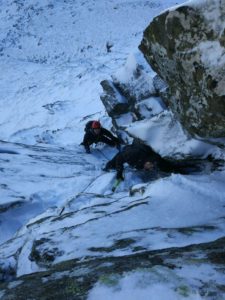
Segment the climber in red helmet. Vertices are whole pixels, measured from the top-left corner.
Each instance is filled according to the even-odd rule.
[[[90,153],[90,146],[94,143],[96,143],[101,142],[113,147],[117,147],[118,151],[120,148],[120,140],[116,137],[109,131],[101,126],[100,122],[98,121],[90,121],[86,124],[85,129],[85,133],[82,144],[84,147],[87,153]]]

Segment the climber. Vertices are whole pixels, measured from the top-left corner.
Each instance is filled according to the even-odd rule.
[[[85,133],[82,144],[84,147],[86,151],[86,153],[90,153],[90,146],[94,143],[102,142],[112,147],[116,147],[120,152],[120,140],[116,137],[109,131],[101,126],[100,122],[98,121],[90,121],[86,124],[85,129]]]
[[[124,180],[123,174],[124,168],[124,162],[135,168],[139,170],[150,171],[157,168],[164,172],[170,172],[177,171],[174,165],[169,161],[163,158],[155,152],[148,146],[144,144],[139,143],[137,144],[127,145],[108,162],[103,170],[108,171],[111,169],[115,169],[117,172],[116,179]]]

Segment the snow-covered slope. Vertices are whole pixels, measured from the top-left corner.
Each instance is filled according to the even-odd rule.
[[[1,71],[0,89],[1,93],[0,109],[1,113],[0,130],[0,139],[27,143],[32,144],[38,142],[73,144],[81,138],[81,130],[84,124],[83,119],[89,115],[100,119],[104,114],[104,109],[98,97],[101,91],[100,80],[105,79],[124,63],[129,53],[136,51],[142,36],[143,29],[150,22],[151,18],[165,8],[175,3],[175,0],[167,1],[166,5],[163,1],[58,1],[9,1],[1,1],[0,19],[1,31],[0,35]],[[108,44],[110,49],[106,50]]]

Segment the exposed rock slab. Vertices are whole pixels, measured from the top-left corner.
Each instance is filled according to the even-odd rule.
[[[144,289],[148,286],[154,285],[158,277],[158,283],[169,283],[172,288],[180,298],[196,295],[205,299],[223,299],[225,290],[225,286],[222,282],[225,270],[224,263],[224,237],[214,242],[179,248],[171,248],[166,250],[148,251],[122,257],[111,257],[105,258],[87,259],[83,262],[78,262],[75,260],[66,261],[56,265],[47,271],[23,276],[10,283],[0,284],[0,296],[2,300],[19,300],[30,299],[37,300],[41,299],[45,300],[50,299],[87,299],[90,292],[98,285],[104,288],[121,288],[120,282],[124,277],[139,274],[149,274],[149,276],[139,277],[139,284]],[[204,278],[199,279],[194,270],[206,271]],[[210,277],[206,274],[210,271]],[[185,275],[185,270],[188,271]]]

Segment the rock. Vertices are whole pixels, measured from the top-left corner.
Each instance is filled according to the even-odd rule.
[[[137,115],[139,116],[139,120],[145,119],[149,119],[160,113],[165,109],[165,105],[161,99],[160,97],[151,97],[147,99],[140,102],[135,105],[135,109],[138,111]]]
[[[0,213],[2,213],[11,210],[9,209],[13,209],[23,206],[26,201],[25,197],[22,196],[20,199],[21,200],[17,200],[13,202],[10,202],[0,205]]]
[[[105,107],[107,112],[112,119],[112,122],[117,131],[117,134],[122,137],[123,141],[132,142],[132,138],[125,131],[127,127],[131,123],[151,117],[161,112],[166,106],[158,95],[163,94],[167,87],[164,81],[155,74],[144,59],[140,53],[137,54],[130,54],[124,66],[121,67],[116,73],[112,75],[112,81],[106,80],[101,82],[104,92],[101,96],[101,99]]]
[[[150,65],[169,86],[169,92],[170,96],[168,100],[170,107],[183,126],[190,135],[194,137],[200,137],[206,140],[225,137],[225,88],[225,28],[224,24],[225,14],[225,1],[213,0],[209,1],[205,0],[199,1],[192,1],[169,10],[156,17],[145,30],[143,39],[139,47]]]
[[[112,82],[108,80],[105,80],[101,82],[102,87],[104,92],[103,93],[100,97],[104,105],[109,116],[113,117],[115,115],[119,115],[128,112],[129,106],[127,99],[120,94]]]
[[[160,92],[161,94],[164,90],[168,88],[168,86],[165,81],[161,79],[161,78],[158,74],[154,76],[153,79],[153,84],[156,91],[157,95],[160,95]]]
[[[31,252],[29,258],[31,261],[35,261],[38,265],[43,266],[45,267],[54,262],[54,261],[57,256],[60,256],[64,253],[61,251],[59,251],[57,247],[52,247],[54,248],[48,249],[49,248],[45,247],[45,243],[49,241],[49,240],[45,238],[41,238],[43,239],[33,241],[33,244]]]
[[[69,260],[53,266],[47,271],[30,274],[16,278],[10,284],[6,283],[0,283],[0,296],[2,300],[18,300],[31,299],[36,300],[41,299],[45,300],[50,299],[76,299],[80,300],[87,299],[89,294],[96,285],[100,284],[103,289],[107,288],[122,291],[121,282],[125,277],[130,275],[137,276],[139,285],[144,289],[150,286],[155,286],[156,277],[162,285],[164,281],[172,286],[177,292],[178,297],[183,298],[185,293],[185,297],[198,294],[205,299],[211,294],[214,299],[222,299],[224,292],[224,285],[218,279],[225,272],[224,261],[224,246],[225,238],[221,238],[213,242],[191,246],[149,251],[140,247],[138,253],[123,256],[86,259],[81,262],[74,260]],[[200,280],[196,278],[196,269],[201,270],[209,270],[211,276],[205,276]],[[180,273],[180,270],[189,270],[189,276],[185,275],[185,272]],[[145,275],[142,279],[140,275],[142,271]],[[193,289],[190,283],[191,281],[195,283]],[[127,239],[125,246],[131,242]]]
[[[143,195],[145,191],[148,184],[144,183],[139,184],[135,185],[130,188],[129,193],[130,196],[135,196],[133,195],[139,194]]]
[[[137,120],[137,117],[135,113],[129,112],[130,113],[123,114],[117,117],[113,118],[112,119],[112,123],[114,127],[115,127],[117,131],[117,135],[120,136],[123,141],[127,144],[133,143],[132,142],[133,139],[125,132],[125,130],[129,125]]]
[[[164,80],[162,80],[160,76],[158,74],[154,76],[153,80],[153,84],[156,91],[156,95],[161,98],[166,106],[168,106],[169,105],[168,100],[170,96],[169,93],[169,88],[167,84]]]

